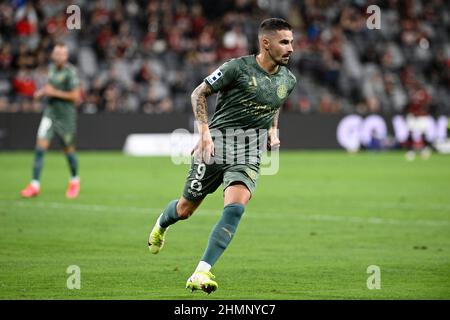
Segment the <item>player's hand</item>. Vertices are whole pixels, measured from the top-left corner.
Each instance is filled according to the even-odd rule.
[[[43,88],[41,89],[40,89],[36,91],[35,92],[33,96],[34,99],[37,100],[43,97],[44,96],[44,92]]]
[[[269,130],[268,143],[268,150],[274,150],[279,149],[280,145],[280,141],[278,137],[278,130],[273,128]]]
[[[211,135],[209,131],[206,132],[200,135],[200,138],[197,144],[194,148],[191,153],[194,157],[194,159],[195,159],[201,163],[211,164],[213,155],[214,157],[214,144]]]
[[[50,84],[46,84],[43,88],[42,90],[43,90],[45,96],[47,96],[51,97],[55,95],[55,93],[56,89],[51,85]]]
[[[34,97],[35,99],[39,99],[45,96],[53,96],[55,91],[55,88],[49,84],[46,84],[44,87],[39,90],[35,92]]]

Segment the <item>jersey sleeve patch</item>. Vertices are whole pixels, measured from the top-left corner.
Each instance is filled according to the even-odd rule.
[[[210,75],[206,78],[206,81],[211,85],[213,84],[223,76],[223,72],[218,68]]]

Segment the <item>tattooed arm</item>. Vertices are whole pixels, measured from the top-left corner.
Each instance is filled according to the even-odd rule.
[[[206,128],[208,124],[207,103],[205,98],[213,94],[212,90],[206,83],[202,82],[191,94],[191,102],[193,110],[195,117],[199,124],[199,126],[206,124]],[[200,132],[200,126],[199,129]]]
[[[206,83],[202,82],[191,94],[191,102],[193,110],[197,124],[200,137],[200,141],[194,149],[193,154],[194,152],[201,157],[200,160],[208,163],[210,159],[211,155],[214,155],[214,146],[210,132],[208,124],[208,117],[206,97],[210,96],[213,92],[212,90]]]

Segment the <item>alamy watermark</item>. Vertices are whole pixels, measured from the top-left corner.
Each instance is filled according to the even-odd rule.
[[[67,289],[71,290],[76,289],[81,289],[81,270],[79,266],[75,265],[71,265],[66,269],[66,273],[71,275],[67,278],[66,285]]]
[[[81,11],[79,6],[77,5],[71,5],[67,7],[66,12],[69,15],[66,20],[66,25],[67,29],[72,30],[77,29],[75,30],[80,30],[81,28]]]
[[[371,14],[366,21],[366,24],[367,28],[372,30],[375,29],[381,29],[381,10],[379,6],[375,5],[371,5],[367,7],[366,13]]]
[[[368,278],[366,283],[369,290],[380,289],[381,289],[381,271],[379,266],[375,265],[370,265],[369,267],[368,265],[366,272],[369,274],[371,274]]]
[[[210,165],[213,164],[228,164],[232,165],[239,164],[259,165],[260,169],[259,175],[275,175],[279,169],[279,147],[270,148],[270,136],[278,137],[278,130],[273,132],[265,129],[250,129],[246,130],[240,129],[227,129],[223,130],[211,129],[210,132],[214,145],[214,152],[208,160],[202,159],[199,149],[193,147],[200,141],[201,137],[197,134],[191,134],[187,129],[177,129],[171,133],[171,146],[170,150],[172,162],[177,165],[182,164],[189,164],[193,161]],[[191,153],[191,158],[185,155]]]

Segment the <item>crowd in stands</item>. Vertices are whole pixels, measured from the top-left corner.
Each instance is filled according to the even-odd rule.
[[[387,0],[383,1],[283,0],[89,0],[71,1],[47,0],[28,1],[18,0],[0,1],[0,112],[41,112],[43,103],[32,100],[33,92],[45,84],[50,52],[55,41],[64,41],[71,52],[70,61],[78,67],[83,99],[78,109],[83,113],[97,113],[110,112],[122,113],[137,112],[150,114],[173,112],[191,112],[190,93],[204,78],[226,60],[238,56],[257,53],[257,30],[260,22],[267,17],[283,17],[292,25],[295,37],[294,50],[289,67],[297,77],[298,85],[284,106],[286,111],[309,113],[401,113],[415,104],[428,108],[432,114],[450,114],[450,3],[445,0]],[[81,7],[81,30],[69,30],[65,22],[69,16],[65,9],[73,3]],[[381,25],[380,30],[367,28],[367,7],[374,4],[380,7]],[[212,97],[209,106],[215,105]]]

